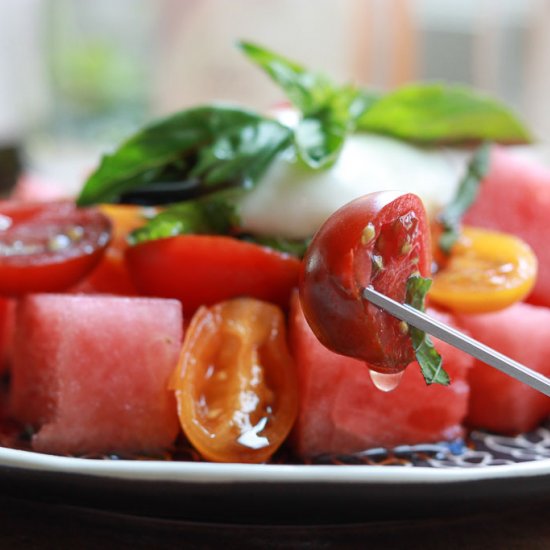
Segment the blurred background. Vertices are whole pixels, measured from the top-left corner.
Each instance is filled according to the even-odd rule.
[[[0,0],[0,183],[8,181],[18,166],[76,189],[101,152],[108,151],[147,120],[185,107],[220,100],[236,102],[258,109],[266,109],[282,98],[280,92],[260,71],[247,62],[234,46],[238,39],[254,40],[311,68],[330,74],[338,82],[350,81],[378,89],[390,89],[405,82],[428,79],[464,83],[496,95],[513,107],[528,123],[542,144],[550,141],[550,111],[547,106],[550,89],[548,59],[550,52],[550,0],[115,0]]]

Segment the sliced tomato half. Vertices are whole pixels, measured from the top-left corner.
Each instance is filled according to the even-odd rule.
[[[284,314],[277,306],[249,298],[241,298],[220,303],[210,308],[202,307],[196,312],[186,333],[179,364],[171,380],[171,386],[176,392],[180,421],[187,438],[205,459],[220,462],[264,462],[279,448],[291,430],[297,414],[298,396],[295,366],[287,346]]]
[[[535,254],[527,244],[517,237],[504,233],[466,226],[462,230],[460,237],[453,247],[449,256],[435,275],[429,298],[437,304],[458,313],[482,313],[500,310],[524,299],[531,292],[536,280],[538,263]]]
[[[95,208],[80,209],[70,201],[35,203],[6,201],[0,203],[0,295],[17,295],[33,292],[55,292],[64,290],[75,284],[94,268],[101,258],[111,238],[111,222]]]
[[[400,302],[405,302],[408,278],[415,273],[429,278],[431,270],[430,232],[425,211],[421,201],[416,195],[394,192],[380,192],[367,195],[349,203],[333,214],[318,231],[306,253],[300,287],[300,295],[305,316],[315,334],[324,345],[335,352],[367,361],[372,369],[389,373],[402,371],[415,357],[410,337],[404,324],[362,298],[362,290],[370,285],[382,293]]]

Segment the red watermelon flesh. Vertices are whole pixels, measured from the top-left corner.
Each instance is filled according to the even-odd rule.
[[[411,364],[406,370],[400,386],[392,392],[384,393],[373,386],[366,363],[336,354],[324,347],[313,334],[306,322],[297,299],[294,299],[290,323],[290,338],[298,371],[300,390],[299,414],[293,436],[296,451],[302,456],[313,456],[326,453],[350,453],[374,447],[393,447],[398,445],[449,440],[463,435],[461,424],[466,414],[468,398],[467,372],[472,363],[471,357],[441,342],[435,343],[444,358],[445,367],[453,380],[450,386],[426,386],[417,363]],[[450,316],[430,312],[445,322],[451,323]]]
[[[516,433],[529,431],[550,414],[550,398],[520,382],[475,359],[469,378],[471,390],[469,410],[467,421],[472,427],[483,428],[501,433]],[[458,317],[457,321],[476,339],[504,354],[547,376],[550,376],[550,308],[520,303],[498,312],[476,315],[465,315]]]
[[[15,307],[16,303],[15,299],[3,298],[0,297],[0,373],[2,373],[8,369],[11,355],[15,318]]]
[[[181,304],[175,300],[43,294],[25,297],[18,306],[12,372],[11,406],[14,417],[39,429],[32,439],[32,447],[37,451],[59,454],[76,454],[126,452],[154,452],[169,448],[177,435],[179,428],[175,398],[167,388],[168,379],[177,362],[182,340],[182,323]]]
[[[539,261],[539,274],[534,290],[529,298],[530,302],[540,305],[550,306],[550,247],[547,242],[550,232],[550,170],[533,160],[508,151],[502,148],[495,148],[492,155],[490,173],[481,185],[478,197],[464,218],[464,222],[468,224],[502,231],[514,234],[526,241],[533,249]]]

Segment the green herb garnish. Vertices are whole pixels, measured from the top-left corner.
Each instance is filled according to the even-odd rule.
[[[256,185],[273,161],[284,153],[299,160],[312,170],[326,169],[336,161],[348,135],[356,131],[376,132],[423,144],[474,142],[488,140],[504,142],[524,143],[531,140],[530,134],[502,104],[465,88],[430,84],[407,86],[386,95],[349,85],[338,85],[322,74],[312,72],[295,62],[257,45],[244,42],[238,44],[246,56],[260,67],[281,87],[301,115],[297,128],[289,128],[270,118],[246,109],[223,105],[203,106],[182,111],[148,126],[130,138],[111,154],[104,156],[99,166],[88,179],[77,201],[82,206],[102,202],[119,202],[133,192],[144,193],[144,203],[153,204],[162,195],[162,203],[184,199],[191,200],[162,213],[142,231],[134,234],[135,242],[172,234],[219,231],[223,234],[234,234],[237,228],[232,226],[236,216],[226,214],[237,209],[235,202],[219,207],[228,196],[218,193],[231,189],[246,191]],[[212,200],[220,219],[216,221],[204,212],[210,195],[218,195]]]
[[[313,169],[326,168],[335,162],[347,135],[355,129],[355,122],[378,98],[377,94],[369,94],[351,85],[338,86],[324,75],[309,71],[297,63],[257,45],[240,41],[239,46],[248,57],[261,68],[283,89],[291,103],[301,112],[302,117],[295,131],[294,141],[298,157],[308,166]]]
[[[401,88],[384,96],[367,109],[357,122],[357,129],[389,135],[403,140],[426,144],[455,144],[485,141],[494,141],[502,143],[528,143],[532,141],[531,134],[511,111],[499,101],[464,87],[441,84],[413,84]]]
[[[463,216],[475,200],[478,192],[481,181],[485,178],[488,173],[490,165],[490,155],[491,145],[488,143],[483,143],[475,152],[470,161],[465,174],[460,183],[455,198],[447,206],[437,218],[442,225],[443,231],[439,239],[439,246],[444,253],[449,254],[452,247],[460,236],[460,223]]]
[[[104,156],[100,165],[87,181],[77,201],[81,206],[102,202],[116,202],[123,193],[152,183],[166,181],[166,172],[170,172],[170,179],[186,180],[196,178],[205,191],[226,185],[249,187],[256,183],[276,156],[292,144],[292,131],[276,121],[240,108],[224,106],[208,106],[183,111],[146,127],[120,146],[113,154]]]
[[[429,335],[413,326],[409,326],[409,331],[416,357],[425,380],[428,385],[435,383],[445,385],[450,385],[450,379],[442,365],[443,363],[442,358],[435,348]],[[407,283],[406,303],[421,311],[425,311],[425,297],[431,285],[431,279],[420,277],[422,276],[410,276]]]
[[[186,234],[230,234],[234,227],[238,226],[239,220],[237,209],[237,202],[244,191],[240,189],[225,190],[207,196],[173,205],[158,214],[143,226],[133,231],[129,238],[130,244],[137,244],[146,241]]]

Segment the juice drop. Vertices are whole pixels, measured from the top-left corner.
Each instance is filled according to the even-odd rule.
[[[398,387],[403,376],[404,371],[388,374],[370,370],[370,376],[373,383],[376,388],[384,392],[389,392],[393,390]]]

